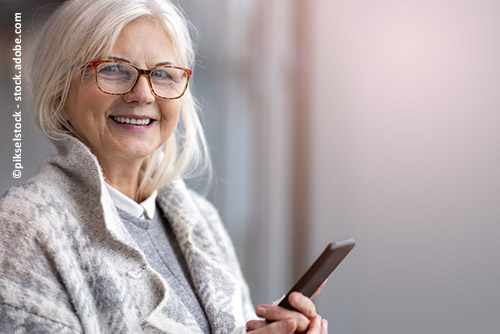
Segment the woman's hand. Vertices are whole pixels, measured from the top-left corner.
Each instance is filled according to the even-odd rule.
[[[256,312],[259,317],[274,321],[275,322],[271,323],[261,320],[252,320],[247,323],[247,331],[253,334],[276,333],[296,333],[319,334],[327,334],[327,321],[317,314],[315,306],[311,299],[297,292],[293,292],[289,297],[289,303],[298,311],[292,311],[278,306],[268,305],[260,305],[256,308]]]

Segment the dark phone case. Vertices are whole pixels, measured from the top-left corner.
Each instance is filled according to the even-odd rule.
[[[342,261],[355,245],[355,241],[351,239],[339,241],[330,243],[319,257],[285,296],[278,306],[286,308],[290,310],[296,310],[289,304],[288,299],[289,295],[294,291],[300,292],[310,298],[314,293]]]

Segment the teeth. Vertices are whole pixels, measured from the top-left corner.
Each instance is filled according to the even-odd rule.
[[[139,119],[124,117],[120,117],[112,116],[113,120],[117,121],[116,122],[128,124],[139,125],[148,125],[150,124],[152,120],[150,119]]]

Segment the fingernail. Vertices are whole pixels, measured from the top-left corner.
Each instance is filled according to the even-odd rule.
[[[328,329],[328,321],[325,319],[323,319],[323,325],[325,329]]]
[[[266,314],[267,308],[264,306],[261,305],[257,307],[256,311],[258,315],[265,316]]]

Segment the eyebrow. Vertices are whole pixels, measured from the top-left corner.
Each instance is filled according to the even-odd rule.
[[[127,59],[118,57],[114,57],[112,56],[108,58],[111,59],[116,60],[124,62],[131,64],[131,62]],[[158,66],[169,65],[175,65],[171,62],[167,61],[168,62],[163,62],[157,63],[154,67]]]

